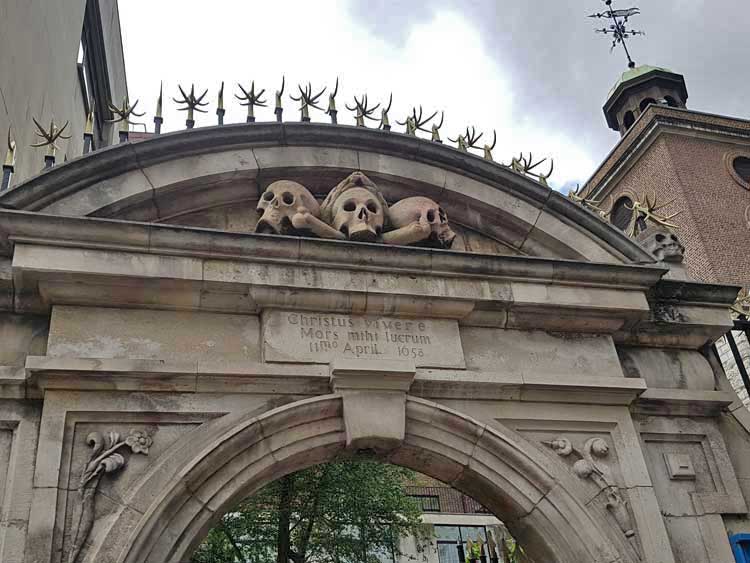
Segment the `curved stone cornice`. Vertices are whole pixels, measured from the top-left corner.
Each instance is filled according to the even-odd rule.
[[[389,164],[393,169],[383,173],[397,177],[405,165],[414,164],[423,167],[421,174],[428,176],[436,171],[438,180],[432,185],[456,198],[456,208],[468,206],[460,197],[491,210],[497,209],[497,217],[478,217],[474,209],[466,214],[482,233],[482,223],[495,222],[492,232],[495,239],[507,229],[517,230],[515,246],[528,254],[597,261],[649,263],[654,261],[642,248],[615,228],[555,191],[501,165],[450,147],[403,134],[349,126],[303,123],[253,123],[186,130],[154,137],[145,141],[112,146],[57,166],[27,181],[0,197],[0,204],[17,209],[72,215],[96,215],[117,218],[124,205],[156,198],[167,192],[173,197],[174,186],[189,181],[185,171],[179,179],[158,169],[178,160],[183,169],[196,165],[195,161],[185,162],[184,158],[247,150],[247,166],[253,170],[252,178],[271,177],[280,170],[327,167],[332,171],[360,168],[367,172]],[[252,150],[305,147],[310,149],[308,162],[289,160],[280,163],[275,154],[265,162]],[[199,179],[206,183],[245,178],[236,161],[226,168]],[[347,156],[334,163],[319,164],[318,154],[329,157],[333,149]],[[460,185],[448,189],[445,174],[452,174]],[[161,173],[168,178],[158,183],[151,179]],[[66,205],[66,201],[76,199],[84,204]],[[381,163],[379,155],[392,159]],[[464,187],[472,183],[479,186]]]

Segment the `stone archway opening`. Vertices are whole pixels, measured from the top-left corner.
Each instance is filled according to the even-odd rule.
[[[503,562],[516,563],[532,561],[503,524],[476,500],[439,481],[409,469],[391,464],[365,452],[345,452],[333,461],[316,465],[284,476],[270,483],[223,514],[191,556],[190,563],[232,563],[241,562],[270,563],[281,561],[292,563],[404,563],[415,560],[425,563]]]
[[[341,395],[333,394],[298,401],[262,414],[228,415],[205,425],[196,433],[191,442],[158,463],[131,493],[124,508],[113,518],[107,531],[99,535],[100,542],[87,550],[85,561],[128,563],[188,563],[199,544],[223,514],[256,491],[285,475],[338,458],[348,451],[347,407]],[[564,563],[635,562],[640,559],[605,513],[581,503],[581,495],[563,467],[549,462],[549,457],[525,439],[484,425],[471,418],[431,402],[407,395],[404,399],[404,435],[400,443],[378,453],[379,459],[431,476],[476,499],[504,522],[535,562]]]

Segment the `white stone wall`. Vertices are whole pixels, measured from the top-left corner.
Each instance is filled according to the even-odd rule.
[[[729,345],[725,336],[716,342],[717,349],[726,374],[733,388],[745,405],[750,409],[750,398],[741,378],[740,373]],[[732,331],[733,335],[739,351],[745,363],[745,366],[750,367],[750,344],[744,332],[740,331]]]

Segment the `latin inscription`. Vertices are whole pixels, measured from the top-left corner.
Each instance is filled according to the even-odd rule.
[[[286,311],[272,311],[264,313],[264,353],[267,361],[291,361],[325,363],[336,357],[371,359],[411,359],[417,366],[432,367],[465,367],[456,321],[443,320],[423,320]]]

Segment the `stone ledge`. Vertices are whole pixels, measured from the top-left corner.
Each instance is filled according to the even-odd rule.
[[[723,411],[734,402],[735,396],[733,392],[678,389],[666,389],[650,388],[645,391],[631,408],[634,413],[652,415],[695,416],[714,416]]]
[[[165,391],[187,393],[206,393],[223,392],[257,394],[272,392],[283,394],[326,394],[331,390],[331,367],[322,365],[241,363],[184,363],[153,360],[102,359],[38,356],[28,356],[26,363],[29,387],[43,391],[52,389],[63,390]],[[350,384],[343,382],[344,387],[352,389],[373,388],[401,389],[406,385],[412,395],[424,398],[456,399],[479,396],[488,399],[542,402],[620,405],[632,404],[647,389],[643,379],[617,377],[574,377],[551,374],[530,377],[510,376],[504,374],[458,370],[416,370],[416,376],[409,363],[395,362],[384,365],[373,364],[373,370],[382,375],[382,380],[395,377],[395,381],[382,381],[369,370],[365,379],[358,381],[362,368],[360,363],[335,363],[333,369],[341,378],[342,373]]]

